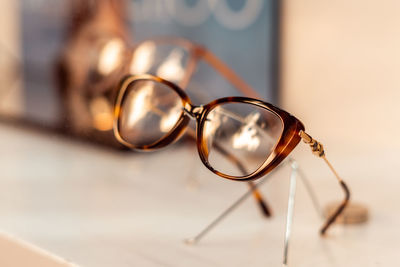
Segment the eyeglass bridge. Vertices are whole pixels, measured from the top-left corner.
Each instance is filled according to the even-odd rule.
[[[192,105],[189,103],[187,103],[183,109],[184,112],[193,118],[198,119],[199,119],[204,109],[204,107],[202,106],[196,106]]]

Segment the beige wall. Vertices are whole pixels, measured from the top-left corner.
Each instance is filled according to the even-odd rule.
[[[388,147],[394,144],[399,148],[400,142],[400,1],[394,0],[373,1],[369,0],[286,0],[283,9],[283,106],[292,113],[302,119],[310,133],[323,140],[328,140],[332,144],[338,144],[343,141],[361,145],[376,145],[381,143]]]

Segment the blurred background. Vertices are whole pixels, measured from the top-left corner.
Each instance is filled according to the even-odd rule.
[[[53,252],[91,266],[129,265],[131,260],[144,266],[160,266],[153,259],[175,266],[177,257],[183,259],[181,266],[216,266],[221,259],[235,267],[251,263],[264,267],[266,246],[272,255],[270,264],[280,264],[282,238],[288,186],[288,179],[274,180],[263,192],[272,202],[276,217],[263,226],[252,200],[217,232],[214,240],[195,251],[176,244],[203,226],[245,190],[243,185],[220,179],[203,167],[193,146],[177,146],[154,154],[124,153],[106,147],[122,149],[112,133],[112,110],[118,83],[127,74],[151,73],[170,79],[183,86],[195,103],[206,103],[218,97],[247,94],[226,81],[215,68],[199,60],[196,70],[187,84],[184,79],[193,51],[200,47],[206,47],[251,86],[259,97],[286,110],[301,120],[310,134],[323,143],[331,160],[349,182],[355,200],[368,205],[374,217],[363,227],[334,232],[337,239],[319,239],[316,234],[321,222],[309,209],[312,204],[301,188],[296,208],[302,212],[297,218],[292,258],[304,266],[353,266],[363,260],[364,265],[391,263],[395,252],[391,243],[400,238],[397,228],[400,218],[395,211],[398,183],[397,175],[400,122],[400,74],[400,33],[399,0],[343,0],[330,1],[304,0],[300,1],[224,0],[1,0],[0,19],[0,123],[2,174],[0,187],[3,200],[0,206],[1,229],[18,235]],[[327,171],[303,146],[294,152],[295,158],[306,171],[322,199],[337,200],[340,192],[333,180],[326,182]],[[142,59],[152,54],[158,59],[142,65]],[[158,259],[152,252],[155,248],[161,251]],[[178,37],[191,41],[182,46]],[[93,254],[88,257],[81,247],[85,247]],[[252,253],[241,256],[244,249],[250,249]],[[169,38],[160,42],[160,36]]]
[[[385,0],[380,2],[372,1],[307,1],[285,1],[282,17],[282,102],[283,106],[299,116],[314,134],[334,140],[335,146],[341,143],[371,147],[383,147],[387,149],[399,148],[400,141],[394,137],[400,129],[398,116],[400,112],[398,101],[400,97],[400,77],[397,71],[399,67],[399,19],[396,13],[400,6],[398,1]]]
[[[2,16],[4,30],[1,39],[1,54],[2,66],[6,71],[2,73],[2,110],[4,114],[14,113],[25,120],[51,127],[62,127],[64,132],[97,139],[101,142],[111,143],[113,137],[104,133],[109,131],[111,126],[109,122],[112,98],[120,79],[129,73],[140,74],[138,59],[143,58],[152,46],[145,40],[163,37],[171,38],[184,38],[207,48],[227,64],[256,90],[261,97],[273,103],[277,103],[278,95],[278,30],[279,26],[277,1],[172,1],[154,0],[144,1],[122,0],[78,1],[74,0],[58,1],[34,0],[8,1],[4,1],[6,15]],[[200,62],[195,74],[186,88],[201,98],[199,102],[204,104],[218,97],[240,94],[204,62]],[[156,46],[156,51],[160,67],[162,61],[181,69],[187,68],[188,51],[179,51],[179,47],[169,48],[169,44]],[[174,77],[179,77],[179,73],[174,73]]]
[[[316,133],[338,143],[343,141],[363,145],[374,143],[371,139],[378,140],[387,146],[400,143],[393,135],[399,130],[397,125],[399,110],[397,102],[399,98],[397,67],[399,54],[397,50],[397,1],[386,0],[381,5],[371,1],[346,1],[324,2],[304,1],[300,3],[287,1],[280,8],[277,1],[173,1],[169,3],[160,0],[140,1],[102,1],[88,1],[2,0],[0,48],[1,73],[1,114],[12,114],[49,125],[59,124],[69,111],[64,109],[68,100],[61,86],[58,63],[65,61],[65,49],[83,50],[76,54],[87,52],[84,48],[71,48],[72,40],[85,39],[85,28],[98,27],[112,36],[117,35],[124,36],[124,45],[130,48],[144,40],[160,36],[180,36],[206,46],[242,77],[267,101],[278,104],[297,116]],[[211,99],[224,96],[237,94],[212,71],[201,65],[188,88]],[[117,6],[107,14],[101,14],[98,6],[111,5]],[[108,22],[100,26],[95,17],[108,18]],[[94,101],[100,110],[108,109],[99,101]],[[89,56],[79,60],[90,61]]]

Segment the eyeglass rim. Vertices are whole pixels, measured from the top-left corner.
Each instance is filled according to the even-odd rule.
[[[179,139],[179,137],[183,134],[190,119],[182,110],[181,114],[177,122],[171,130],[163,137],[159,140],[151,144],[141,146],[135,145],[125,140],[121,135],[119,122],[121,115],[121,108],[127,89],[131,83],[139,81],[151,81],[161,83],[167,86],[173,90],[181,98],[183,106],[190,104],[191,106],[191,101],[185,92],[175,84],[159,77],[147,74],[140,75],[128,75],[120,82],[119,89],[117,96],[114,103],[113,124],[113,131],[116,138],[120,143],[124,145],[133,150],[142,151],[150,151],[162,148],[170,144]]]
[[[236,96],[217,99],[207,104],[201,106],[201,110],[196,118],[197,123],[196,132],[196,141],[198,153],[203,164],[211,171],[220,177],[232,180],[248,181],[262,177],[274,169],[297,145],[301,139],[299,134],[302,129],[304,132],[304,125],[296,118],[287,112],[278,108],[271,104],[258,99]],[[210,111],[225,103],[243,103],[255,105],[259,107],[267,109],[279,117],[282,122],[283,128],[281,135],[272,153],[257,170],[249,174],[242,176],[234,176],[223,173],[213,168],[210,164],[208,160],[204,149],[205,145],[203,135],[205,120]],[[121,112],[121,105],[127,89],[131,83],[143,80],[153,81],[164,84],[176,92],[181,99],[184,107],[194,107],[190,99],[187,95],[180,87],[173,83],[160,77],[147,74],[141,75],[131,75],[126,77],[122,81],[119,87],[119,91],[114,106],[114,121],[113,126],[114,134],[119,142],[133,150],[144,151],[149,151],[162,148],[178,140],[185,130],[190,119],[190,117],[183,111],[174,127],[164,137],[152,144],[143,146],[136,146],[128,142],[121,136],[119,123]]]
[[[219,176],[233,180],[241,180],[245,181],[257,179],[265,175],[274,169],[294,148],[301,140],[298,133],[305,127],[303,125],[299,120],[288,113],[268,103],[261,100],[245,97],[235,96],[233,97],[226,97],[215,100],[205,105],[204,106],[204,111],[197,125],[197,145],[200,158],[207,168]],[[283,128],[279,139],[274,147],[273,151],[256,170],[246,175],[240,176],[235,176],[226,174],[217,170],[212,167],[207,158],[206,153],[204,148],[206,145],[203,138],[204,126],[206,121],[205,119],[210,112],[217,107],[227,103],[242,103],[254,105],[265,109],[276,115],[281,120]]]

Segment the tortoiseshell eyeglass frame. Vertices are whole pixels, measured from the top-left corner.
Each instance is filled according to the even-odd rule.
[[[197,123],[196,132],[197,137],[196,141],[199,155],[201,160],[208,169],[221,177],[232,180],[241,181],[250,181],[264,176],[270,172],[287,157],[302,139],[311,146],[314,153],[323,158],[333,172],[340,183],[345,194],[345,198],[341,204],[337,209],[327,220],[321,230],[321,234],[324,234],[330,226],[342,212],[349,201],[350,193],[346,185],[327,160],[322,145],[306,133],[304,126],[299,120],[287,112],[278,108],[273,105],[257,99],[245,97],[226,97],[215,100],[205,105],[197,106],[193,105],[186,93],[177,85],[160,77],[144,74],[146,75],[130,76],[126,77],[121,83],[114,107],[114,133],[119,142],[134,150],[149,151],[162,148],[176,141],[184,132],[191,118],[195,119]],[[215,170],[209,163],[208,158],[205,138],[203,138],[203,131],[207,116],[209,112],[218,106],[225,103],[243,103],[257,106],[265,109],[271,112],[281,119],[283,130],[281,135],[271,154],[259,168],[250,174],[241,176],[232,176]],[[183,109],[177,122],[170,132],[169,132],[159,140],[149,145],[141,146],[136,146],[130,143],[121,136],[120,129],[120,120],[122,112],[121,107],[124,101],[128,87],[132,84],[139,81],[150,81],[163,84],[175,92],[181,98]]]

